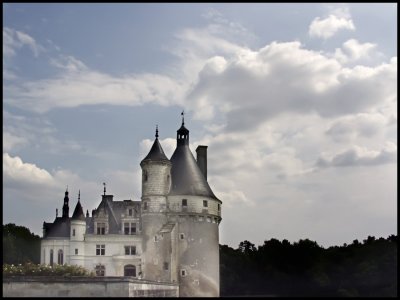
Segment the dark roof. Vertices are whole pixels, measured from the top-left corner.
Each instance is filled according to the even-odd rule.
[[[171,172],[172,182],[171,189],[169,195],[193,195],[209,197],[217,199],[208,184],[203,174],[199,168],[196,161],[187,144],[178,145],[170,160],[172,164]]]
[[[188,133],[189,133],[189,130],[182,124],[180,128],[179,128],[177,132],[181,134]]]
[[[85,216],[83,212],[83,209],[80,203],[80,201],[78,201],[72,216],[72,220],[80,220],[85,221]]]
[[[69,238],[70,236],[70,218],[56,217],[55,221],[52,223],[46,223],[45,221],[43,225],[45,230],[44,234],[44,238],[51,237],[65,237]]]
[[[111,195],[104,195],[102,200],[97,209],[93,211],[91,218],[86,218],[87,222],[87,233],[92,234],[94,233],[94,220],[97,214],[100,209],[104,209],[108,215],[109,225],[109,234],[119,234],[121,230],[121,215],[124,214],[126,215],[126,211],[127,207],[133,207],[136,217],[140,219],[141,217],[141,201],[123,200],[125,201],[113,201]]]
[[[169,162],[168,158],[165,155],[160,143],[159,142],[158,138],[156,138],[150,151],[146,157],[142,160],[142,162],[147,160],[154,161],[167,161]]]

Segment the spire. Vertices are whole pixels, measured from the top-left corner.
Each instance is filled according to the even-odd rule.
[[[87,210],[86,214],[86,218],[89,218],[89,211]]]
[[[158,130],[158,125],[156,125],[156,131],[155,138],[156,138],[148,154],[143,160],[143,161],[147,160],[156,161],[169,161],[164,152],[158,139],[159,135]]]
[[[67,187],[67,188],[65,192],[65,194],[63,207],[62,211],[63,209],[62,217],[64,218],[68,218],[69,216],[69,207],[68,186]]]
[[[83,212],[83,209],[80,202],[80,192],[79,190],[78,201],[74,210],[72,217],[73,220],[85,220],[85,216]]]
[[[182,124],[180,128],[178,129],[177,134],[177,146],[185,145],[189,145],[189,131],[184,125],[184,112],[183,110],[181,114],[182,116]]]
[[[103,182],[104,188],[104,195],[106,195],[106,184],[107,183]]]

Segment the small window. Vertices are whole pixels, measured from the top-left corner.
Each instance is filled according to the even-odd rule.
[[[198,221],[202,222],[204,219],[204,217],[203,216],[199,216]]]
[[[181,275],[182,277],[186,276],[186,270],[184,269],[181,270]]]
[[[129,209],[128,212],[128,214],[129,216],[133,216],[133,209]]]
[[[97,234],[100,235],[105,235],[105,223],[97,223]]]
[[[72,236],[75,236],[75,229],[73,229],[72,234]]]
[[[136,223],[131,223],[131,233],[129,234],[134,235],[136,234]]]
[[[221,209],[220,204],[218,204],[218,211],[222,210]]]
[[[154,241],[157,242],[158,240],[157,236],[158,235],[154,236]]]
[[[203,207],[208,207],[208,201],[207,200],[203,200]]]
[[[130,231],[129,233],[130,229],[130,224],[128,223],[124,223],[124,233],[125,235],[129,235]]]
[[[184,239],[185,237],[184,233],[180,233],[180,239]]]
[[[50,251],[50,265],[53,266],[54,262],[54,252],[52,248]]]
[[[164,270],[168,270],[169,269],[169,265],[168,262],[164,262],[164,265],[163,263]]]
[[[147,182],[148,178],[148,176],[147,171],[144,171],[143,174],[143,178],[144,182]]]
[[[97,265],[95,268],[96,276],[105,276],[105,266],[103,265]]]
[[[75,248],[75,255],[78,255],[78,250],[79,249]]]
[[[103,255],[104,257],[105,253],[105,245],[96,245],[96,255]]]
[[[58,263],[59,265],[63,265],[63,251],[61,248],[58,252]]]
[[[187,207],[187,199],[182,199],[182,207]]]
[[[207,217],[206,220],[207,218],[207,222],[211,222],[211,217]]]
[[[136,255],[136,246],[125,246],[125,255]]]
[[[146,210],[147,210],[148,206],[147,202],[144,202],[143,205],[144,206],[143,209]]]

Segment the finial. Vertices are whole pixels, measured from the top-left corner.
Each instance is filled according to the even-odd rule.
[[[67,194],[68,192],[68,186],[67,184],[66,191],[65,193]]]
[[[89,211],[87,210],[86,215],[87,219],[89,216]]]
[[[158,125],[156,125],[156,133],[155,137],[158,138],[159,137],[158,132]]]
[[[184,109],[181,114],[182,116],[182,125],[184,125]]]
[[[80,191],[79,189],[78,198],[78,203],[80,200]]]
[[[103,182],[104,188],[104,195],[106,195],[106,184],[107,183]]]
[[[56,209],[56,219],[58,216],[58,209]]]

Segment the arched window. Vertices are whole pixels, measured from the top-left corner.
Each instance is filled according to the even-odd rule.
[[[131,276],[136,277],[136,267],[133,265],[125,265],[124,268],[124,276]]]
[[[53,266],[54,262],[54,253],[52,248],[50,251],[50,265]]]
[[[105,276],[105,266],[100,264],[98,266],[97,264],[95,268],[96,276]]]
[[[58,252],[58,263],[59,265],[63,265],[63,251],[61,248]]]

